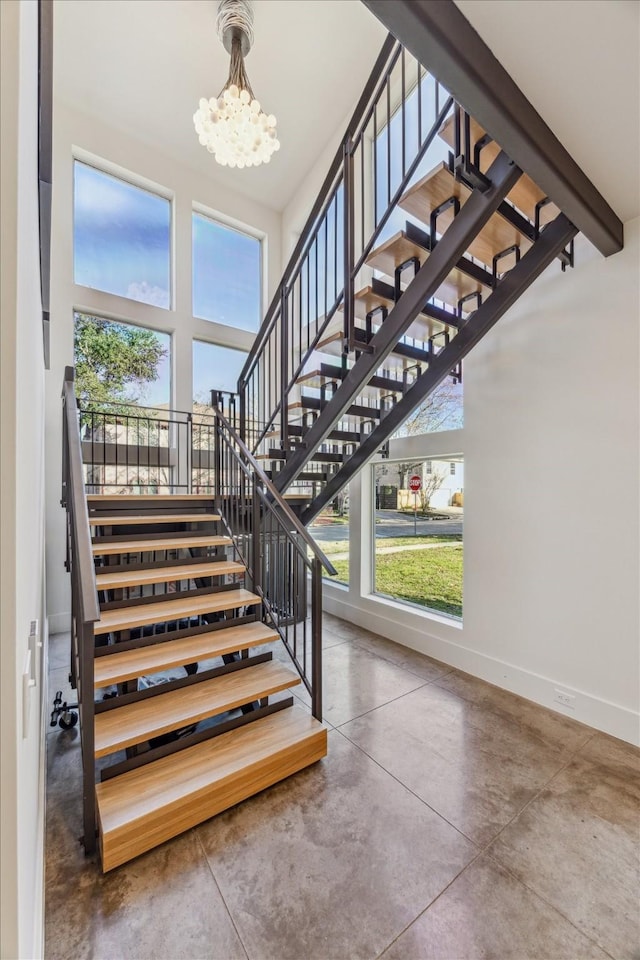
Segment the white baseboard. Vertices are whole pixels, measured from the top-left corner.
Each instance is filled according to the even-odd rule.
[[[426,622],[418,628],[392,618],[394,607],[382,601],[375,601],[375,610],[364,609],[349,602],[347,593],[343,598],[334,591],[325,591],[323,603],[325,611],[495,685],[633,745],[640,746],[640,714],[629,709],[568,686],[564,683],[532,672],[471,649],[453,640],[444,639],[430,634]],[[564,708],[554,701],[556,687],[574,697],[575,709]],[[458,626],[452,622],[451,628]]]
[[[48,615],[48,631],[50,635],[68,632],[71,628],[71,616],[70,612],[65,612],[61,613]]]

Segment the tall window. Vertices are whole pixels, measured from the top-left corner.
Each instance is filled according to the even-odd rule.
[[[171,239],[171,205],[168,200],[75,160],[74,167],[74,279],[77,284],[167,309],[171,306],[170,283]]]
[[[192,220],[193,258],[193,312],[196,317],[250,331],[258,331],[261,320],[261,240],[230,228],[196,212]]]
[[[460,456],[455,461],[438,459],[398,462],[387,461],[373,465],[375,497],[375,559],[374,592],[404,603],[420,606],[457,618],[462,618],[463,556],[463,460]],[[420,477],[421,489],[414,493],[409,488],[409,477]]]

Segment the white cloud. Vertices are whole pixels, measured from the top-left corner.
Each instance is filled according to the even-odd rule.
[[[148,284],[147,281],[129,283],[126,296],[131,299],[159,307],[166,308],[170,308],[169,292],[160,287]]]

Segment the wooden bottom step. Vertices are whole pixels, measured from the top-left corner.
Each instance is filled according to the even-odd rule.
[[[287,666],[277,661],[267,661],[220,676],[163,692],[161,687],[156,687],[157,693],[144,699],[111,708],[95,715],[95,757],[101,757],[229,711],[299,684],[300,676]]]
[[[279,633],[260,622],[254,622],[155,644],[97,657],[94,666],[94,676],[96,688],[117,684],[149,674],[233,653],[259,645],[279,640]]]
[[[102,868],[106,872],[183,832],[321,759],[327,752],[327,732],[321,725],[299,707],[292,707],[99,784],[96,787]]]

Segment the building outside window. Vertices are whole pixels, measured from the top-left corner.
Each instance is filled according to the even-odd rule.
[[[418,606],[459,619],[463,611],[463,457],[453,462],[455,477],[453,484],[450,458],[407,461],[385,461],[373,465],[373,484],[375,492],[374,543],[374,593],[400,602]],[[409,488],[409,478],[416,475],[421,478],[421,490],[414,494]]]

